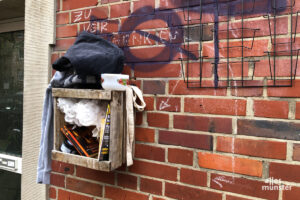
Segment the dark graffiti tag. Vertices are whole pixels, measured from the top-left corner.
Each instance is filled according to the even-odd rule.
[[[139,63],[148,62],[159,60],[157,57],[170,53],[170,56],[168,60],[164,61],[166,63],[186,57],[192,60],[197,60],[198,58],[197,54],[184,47],[186,40],[191,36],[186,34],[184,22],[176,10],[165,10],[155,9],[152,15],[142,15],[143,10],[150,10],[154,8],[146,6],[135,11],[122,23],[117,35],[111,34],[107,34],[109,24],[118,24],[119,22],[115,20],[100,20],[87,11],[77,13],[75,20],[79,21],[83,18],[89,18],[90,22],[84,28],[84,30],[100,35],[108,39],[122,47],[127,57]],[[228,17],[255,14],[265,15],[272,13],[272,8],[276,7],[278,12],[284,11],[288,6],[287,0],[196,0],[180,1],[182,7],[186,7],[188,4],[193,8],[189,10],[192,16],[194,12],[198,16],[208,13],[212,15],[214,19],[209,23],[213,23],[213,38],[209,38],[210,40],[214,39],[214,52],[215,56],[214,65],[214,75],[215,85],[217,85],[218,81],[219,45],[219,21],[220,17],[224,16]],[[164,47],[159,54],[145,60],[134,55],[129,46],[134,46],[141,43],[148,45],[152,44],[153,41],[160,43],[164,45]],[[153,20],[159,20],[165,23],[168,30],[162,30],[157,34],[140,30],[137,27],[144,23],[150,22]],[[157,70],[157,67],[150,67],[150,64],[148,68],[136,69],[145,72]],[[174,5],[175,9],[178,5]],[[99,30],[97,30],[97,26],[99,26]],[[201,9],[198,8],[202,5]]]

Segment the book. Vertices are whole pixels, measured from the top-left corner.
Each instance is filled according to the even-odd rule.
[[[111,114],[110,105],[108,104],[106,113],[105,122],[104,130],[102,140],[98,142],[100,143],[101,141],[101,148],[99,148],[99,152],[100,156],[99,157],[99,161],[108,160],[109,160],[109,152],[110,134],[110,118]]]
[[[62,128],[60,129],[63,134],[64,136],[65,134],[65,136],[72,144],[76,150],[80,155],[84,155],[84,154],[81,150],[77,144],[74,140],[69,133],[70,132],[68,132],[64,130],[66,129]]]
[[[99,149],[98,156],[98,160],[100,160],[101,150],[103,142],[103,138],[105,126],[105,118],[103,118],[102,120],[101,118],[101,123],[100,123],[101,125],[99,133]]]
[[[87,136],[91,134],[91,133],[90,129],[82,127],[73,129],[69,128],[66,126],[64,126],[64,130],[71,136],[71,140],[75,143],[78,149],[81,153],[81,155],[83,155],[87,157],[93,157],[97,156],[98,152],[98,142],[90,136]]]

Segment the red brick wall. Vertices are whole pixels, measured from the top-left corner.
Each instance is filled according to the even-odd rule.
[[[177,50],[166,43],[175,45],[183,42],[185,23],[181,7],[186,1],[178,0],[57,0],[57,42],[52,55],[52,61],[64,54],[80,32],[86,30],[95,34],[99,34],[124,48],[127,63],[124,70],[144,92],[147,107],[145,112],[137,114],[135,165],[129,168],[123,167],[110,173],[93,170],[54,161],[49,193],[50,199],[65,200],[96,200],[103,199],[126,200],[158,200],[169,199],[198,200],[252,200],[256,199],[279,200],[300,200],[300,123],[296,120],[300,118],[300,81],[295,81],[294,87],[286,88],[209,89],[188,89],[181,76],[181,66],[177,58],[181,55]],[[263,56],[265,51],[271,48],[267,20],[260,14],[248,16],[248,26],[259,28],[252,52],[245,52],[254,56]],[[264,182],[267,178],[280,179],[284,185],[292,186],[291,190],[277,191],[263,191],[262,186],[269,185]],[[203,54],[213,58],[213,35],[208,26],[205,31]],[[266,76],[268,64],[263,57],[256,72],[256,76]],[[287,34],[288,17],[284,17],[280,20],[280,34]],[[212,65],[205,63],[203,73],[206,78],[213,77]],[[283,60],[278,64],[279,72],[284,72],[287,63]],[[212,18],[210,14],[205,14],[205,20],[211,22]],[[239,56],[240,51],[233,51],[233,56]],[[143,29],[141,33],[131,31]],[[300,5],[300,1],[296,0],[296,6]],[[157,37],[147,37],[151,34]],[[219,54],[224,54],[221,49]],[[198,48],[197,43],[193,47]],[[221,77],[223,71],[219,71]]]

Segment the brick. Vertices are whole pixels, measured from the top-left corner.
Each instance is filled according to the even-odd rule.
[[[142,63],[144,64],[140,64],[134,65],[134,76],[140,78],[155,78],[153,77],[161,78],[180,77],[181,74],[180,73],[181,68],[180,64],[176,64],[158,63],[154,63],[148,64]]]
[[[150,179],[142,178],[141,177],[140,188],[141,191],[153,194],[161,195],[162,193],[162,182]]]
[[[161,47],[141,48],[130,48],[125,49],[124,52],[126,59],[125,61],[131,63],[151,62],[161,62],[170,61],[170,56],[171,54],[170,47],[165,46],[167,47]]]
[[[255,37],[269,36],[270,34],[269,23],[270,25],[272,34],[274,34],[274,20],[270,18],[270,24],[268,19],[253,19],[255,20],[250,20],[245,23],[244,23],[243,27],[247,29],[243,31],[243,37],[246,38],[252,38],[254,34],[254,31],[248,29],[260,29],[255,32]],[[288,19],[287,17],[283,17],[281,18],[277,18],[276,21],[276,34],[280,35],[287,34],[288,32]],[[241,39],[242,35],[242,31],[240,29],[242,27],[242,26],[241,22],[232,22],[234,23],[230,23],[229,29],[238,29],[240,30],[235,30],[229,32],[229,38],[234,39]],[[219,39],[226,39],[227,37],[227,31],[219,31]],[[219,26],[219,30],[226,30],[228,24],[224,24]]]
[[[295,117],[296,119],[300,119],[300,102],[296,102],[296,106]]]
[[[227,78],[227,75],[229,79],[235,78],[240,78],[242,74],[245,78],[246,76],[247,78],[249,69],[247,61],[246,63],[245,61],[243,67],[241,62],[236,62],[238,63],[230,63],[229,67],[229,71],[227,68],[227,63],[222,63],[218,64],[218,74],[219,78]],[[243,73],[242,72],[243,70]]]
[[[232,132],[232,119],[230,118],[222,118],[208,117],[196,116],[178,115],[174,115],[174,123],[173,127],[177,129],[191,130],[196,131],[214,132],[219,133],[224,133],[231,134]]]
[[[194,98],[185,98],[185,112],[199,113],[210,114],[231,115],[238,116],[245,116],[246,114],[246,106],[247,102],[244,100],[223,99]]]
[[[54,187],[50,187],[49,190],[49,198],[52,199],[56,199],[56,189]]]
[[[238,197],[236,196],[226,195],[226,200],[250,200],[252,199]]]
[[[56,0],[56,11],[60,11],[61,10],[60,5],[60,0]]]
[[[164,128],[169,128],[169,116],[168,114],[156,113],[147,113],[147,121],[149,126]]]
[[[300,188],[298,187],[291,187],[291,190],[283,190],[283,195],[282,200],[298,200],[300,195]]]
[[[273,59],[268,59],[264,60],[260,60],[262,61],[256,63],[255,72],[254,76],[257,77],[269,77],[274,76]],[[291,72],[290,67],[291,63],[290,59],[276,59],[276,77],[286,77],[291,76]],[[294,73],[295,68],[296,64],[296,59],[293,60],[293,65],[292,72]],[[297,77],[299,75],[299,71],[297,71],[296,74]],[[289,68],[287,71],[287,66],[289,66]],[[272,66],[270,69],[270,65]]]
[[[279,195],[278,191],[265,190],[264,191],[262,187],[266,185],[266,183],[262,181],[252,180],[244,178],[240,178],[231,176],[228,176],[216,174],[211,174],[211,180],[210,182],[211,188],[223,191],[225,191],[249,196],[254,197],[271,200],[277,200]]]
[[[51,173],[50,178],[50,184],[56,186],[61,187],[65,187],[65,177],[64,175],[60,175]]]
[[[114,200],[148,200],[148,195],[143,194],[129,191],[118,188],[111,187],[109,186],[105,186],[105,198],[108,198]]]
[[[152,81],[148,80],[150,81],[144,81],[143,88],[144,95],[145,94],[165,94],[165,87],[166,83],[165,81],[153,80],[155,81],[150,80]]]
[[[193,134],[181,132],[163,131],[159,131],[159,142],[160,144],[164,144],[180,146],[194,148],[208,150],[212,150],[212,143],[213,139],[212,136],[208,135],[198,134]]]
[[[263,88],[232,88],[231,90],[231,94],[232,96],[245,97],[259,97],[263,95]]]
[[[125,2],[127,3],[115,4],[110,6],[110,16],[111,18],[115,18],[122,17],[130,15],[130,2]]]
[[[90,197],[84,195],[78,194],[63,190],[59,189],[58,192],[58,200],[94,200],[92,199],[94,198]]]
[[[127,39],[125,47],[128,46],[132,47],[133,46],[142,46],[151,45],[155,45],[155,39],[154,41],[151,37],[151,35],[155,35],[155,31],[149,31],[143,32],[145,31],[140,32],[136,31],[125,35],[126,39]]]
[[[52,53],[51,56],[51,64],[52,64],[60,57],[58,53]]]
[[[101,0],[101,4],[105,4],[109,3],[120,2],[120,0]]]
[[[141,125],[143,122],[143,112],[136,112],[136,120],[135,121],[136,125]]]
[[[254,112],[254,116],[259,117],[279,118],[283,118],[286,119],[288,118],[289,108],[289,103],[285,101],[273,101],[259,100],[255,100],[253,106]]]
[[[121,74],[125,74],[129,76],[129,80],[130,79],[132,78],[131,73],[131,66],[127,65],[124,65],[123,70],[121,73]]]
[[[166,46],[170,46],[172,50],[172,59],[173,61],[180,60],[186,60],[188,57],[191,61],[192,56],[196,58],[200,56],[199,53],[198,49],[200,48],[199,45],[200,44],[190,44],[189,46],[182,44],[179,45],[181,46],[177,45],[168,45]],[[192,75],[192,73],[193,72],[197,73],[196,72],[196,70],[191,70],[193,71],[190,73],[190,76],[196,76],[197,78],[197,75]],[[185,68],[187,63],[186,61],[182,63],[185,64]],[[192,65],[189,67],[193,69]],[[197,66],[199,67],[200,66],[196,64],[196,66]],[[189,52],[191,53],[188,53]]]
[[[129,84],[135,86],[139,88],[141,88],[141,85],[142,81],[141,80],[137,80],[131,79],[130,81],[129,79]]]
[[[105,21],[101,21],[97,22],[99,23],[99,33],[102,34],[107,33],[111,33],[118,32],[119,21],[117,20],[103,20]]]
[[[139,141],[153,143],[154,141],[155,133],[154,129],[152,129],[136,127],[135,130],[135,137],[136,141]]]
[[[165,29],[158,31],[158,44],[180,44],[184,43],[184,33],[185,33],[183,28],[179,27],[170,27],[167,29]],[[190,47],[194,46],[192,45],[188,46]]]
[[[167,199],[156,197],[151,198],[154,200],[165,200]]]
[[[249,47],[244,49],[244,57],[258,57],[263,56],[266,54],[264,52],[268,51],[268,40],[254,40],[253,47],[251,50],[250,48],[252,45],[252,41],[244,41],[244,46]],[[233,47],[236,46],[241,46],[241,42],[239,41],[233,41],[235,42],[231,42],[228,44],[232,47],[229,56],[230,58],[241,57],[242,57],[242,52],[240,47]],[[215,55],[214,54],[214,43],[206,43],[204,44],[203,45],[203,56],[207,56],[212,59]],[[219,43],[220,49],[219,54],[221,59],[222,58],[226,58],[227,54],[226,50],[227,44],[226,42],[221,42]]]
[[[193,165],[193,151],[180,149],[169,148],[168,151],[168,162],[180,164],[187,165]]]
[[[114,178],[115,176],[113,172],[105,172],[91,169],[78,166],[76,168],[76,176],[78,177],[92,180],[106,183],[110,184],[114,184]]]
[[[69,13],[57,13],[56,16],[56,25],[61,25],[70,23],[69,22]]]
[[[83,1],[79,0],[63,0],[63,10],[70,10],[80,8],[86,7],[95,6],[98,4],[98,0],[87,0]]]
[[[180,80],[170,80],[169,83],[169,94],[174,95],[208,95],[221,96],[225,96],[226,94],[226,89],[222,89],[204,88],[199,89],[193,88],[187,88],[186,82],[185,84],[184,81]]]
[[[176,112],[180,112],[181,108],[181,100],[180,98],[166,97],[157,97],[156,105],[156,109],[160,111]]]
[[[181,182],[197,186],[201,186],[205,187],[207,184],[207,173],[203,171],[193,170],[189,169],[181,168],[180,173],[180,182]]]
[[[186,25],[188,24],[187,15],[187,11],[186,9],[183,11],[177,11],[175,15],[174,13],[171,17],[171,24],[174,26],[179,26]],[[215,7],[214,4],[213,4],[202,7],[202,9],[206,11],[202,13],[202,24],[210,23],[214,22],[214,11]],[[200,8],[201,7],[197,6],[190,9],[189,24],[199,24],[200,14],[199,10]],[[219,18],[219,22],[224,21],[225,21],[225,17],[224,16],[220,16]],[[198,0],[198,4],[199,6],[199,2]]]
[[[133,2],[133,15],[143,15],[152,14],[154,13],[155,5],[155,0],[142,0],[144,1],[139,1]]]
[[[144,97],[144,100],[146,104],[145,110],[148,111],[153,111],[154,109],[154,98],[152,97]]]
[[[165,165],[147,162],[135,160],[134,163],[134,165],[129,168],[129,171],[133,173],[139,174],[152,177],[163,179],[174,181],[178,180],[177,179],[177,169],[178,168]]]
[[[73,38],[67,38],[69,39],[64,39],[56,40],[56,44],[54,50],[57,51],[67,50],[75,41],[77,39]]]
[[[298,161],[300,161],[300,144],[294,144],[293,147],[293,160]]]
[[[296,80],[295,80],[292,87],[279,87],[272,88],[268,87],[268,96],[271,97],[300,97],[300,89],[299,91],[300,85],[300,81]]]
[[[262,137],[273,138],[285,139],[292,140],[300,140],[300,136],[297,134],[300,130],[300,124],[296,123],[289,122],[273,121],[257,120],[253,120],[239,119],[237,122],[237,133],[240,135],[246,135]]]
[[[74,191],[88,194],[101,197],[102,195],[102,186],[100,185],[77,179],[67,177],[66,184],[66,188]]]
[[[201,41],[199,40],[206,41],[213,40],[213,31],[211,31],[213,28],[213,26],[209,25],[199,26],[199,25],[197,26],[192,26],[188,28],[184,28],[184,36],[185,38],[189,38],[191,42],[196,42]]]
[[[160,0],[160,8],[161,10],[166,9],[170,9],[184,7],[188,5],[195,5],[193,4],[186,4],[188,3],[184,0]],[[192,0],[190,3],[193,2]],[[199,5],[199,2],[198,3]]]
[[[192,188],[184,186],[171,183],[166,183],[165,186],[165,196],[170,197],[175,199],[188,200],[213,200],[221,200],[222,198],[222,194],[205,190]]]
[[[74,174],[74,165],[61,162],[53,160],[52,159],[52,163],[51,165],[52,171],[60,173],[68,174],[72,174],[70,175]]]
[[[273,177],[275,179],[281,179],[282,181],[286,181],[300,183],[300,176],[299,172],[300,168],[300,165],[293,165],[289,164],[277,163],[271,162],[269,166],[269,177]]]
[[[200,74],[200,70],[202,67],[202,78],[211,78],[213,73],[212,68],[212,67],[211,63],[207,62],[203,62],[203,63],[201,66],[199,62],[193,63],[189,62],[188,64],[186,63],[183,64],[185,69],[185,77],[187,77],[187,76],[191,78],[198,78],[199,80]]]
[[[135,176],[130,175],[126,174],[118,174],[117,176],[118,186],[119,186],[132,189],[135,190],[137,189],[137,177]]]
[[[56,29],[56,38],[74,37],[77,36],[77,25],[72,25],[68,26],[64,26],[58,27]]]
[[[287,144],[284,142],[280,142],[264,140],[257,140],[245,139],[219,136],[218,138],[217,136],[217,151],[226,152],[230,153],[246,155],[259,157],[285,160],[286,158],[287,148]]]
[[[71,19],[72,23],[75,23],[88,21],[92,21],[106,19],[108,18],[108,6],[101,6],[103,7],[99,7],[88,9],[79,10],[71,12]]]
[[[79,32],[82,33],[80,32],[85,31],[93,34],[97,34],[99,32],[98,30],[98,26],[99,22],[95,21],[91,21],[93,22],[81,23],[79,26]]]
[[[156,147],[148,145],[140,144],[136,144],[135,147],[135,157],[137,158],[141,158],[145,159],[158,161],[163,162],[165,162],[165,150],[164,148]]]
[[[263,166],[261,161],[254,160],[246,158],[242,158],[230,156],[227,156],[211,153],[198,152],[198,163],[200,167],[217,170],[235,173],[247,175],[251,176],[262,177],[262,170]]]
[[[93,21],[85,23],[81,23],[80,26],[80,32],[85,31],[95,34],[101,34],[101,37],[107,40],[111,40],[111,38],[110,37],[106,38],[104,37],[106,36],[102,34],[104,34],[116,32],[118,31],[118,23],[120,23],[116,20],[106,20],[102,21]],[[112,42],[116,43],[113,41],[112,41]],[[99,26],[99,30],[98,28]]]
[[[138,16],[134,16],[126,18],[122,18],[121,21],[122,27],[121,25],[120,31],[124,32],[136,30],[151,29],[163,28],[167,28],[168,26],[169,16],[166,14],[157,14],[155,15],[146,15],[142,17]]]

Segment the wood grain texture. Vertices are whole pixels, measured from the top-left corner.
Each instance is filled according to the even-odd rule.
[[[53,150],[52,153],[52,159],[66,163],[73,164],[75,165],[93,169],[97,170],[106,171],[110,171],[111,167],[111,162],[109,161],[102,161],[100,162],[96,159],[82,156],[78,155],[71,154],[67,154],[59,151]]]
[[[58,88],[54,88],[53,87],[52,92],[53,97],[59,97],[72,98],[91,99],[112,100],[111,99],[111,91],[103,90],[99,90],[83,89],[85,90],[79,89],[72,89]]]

